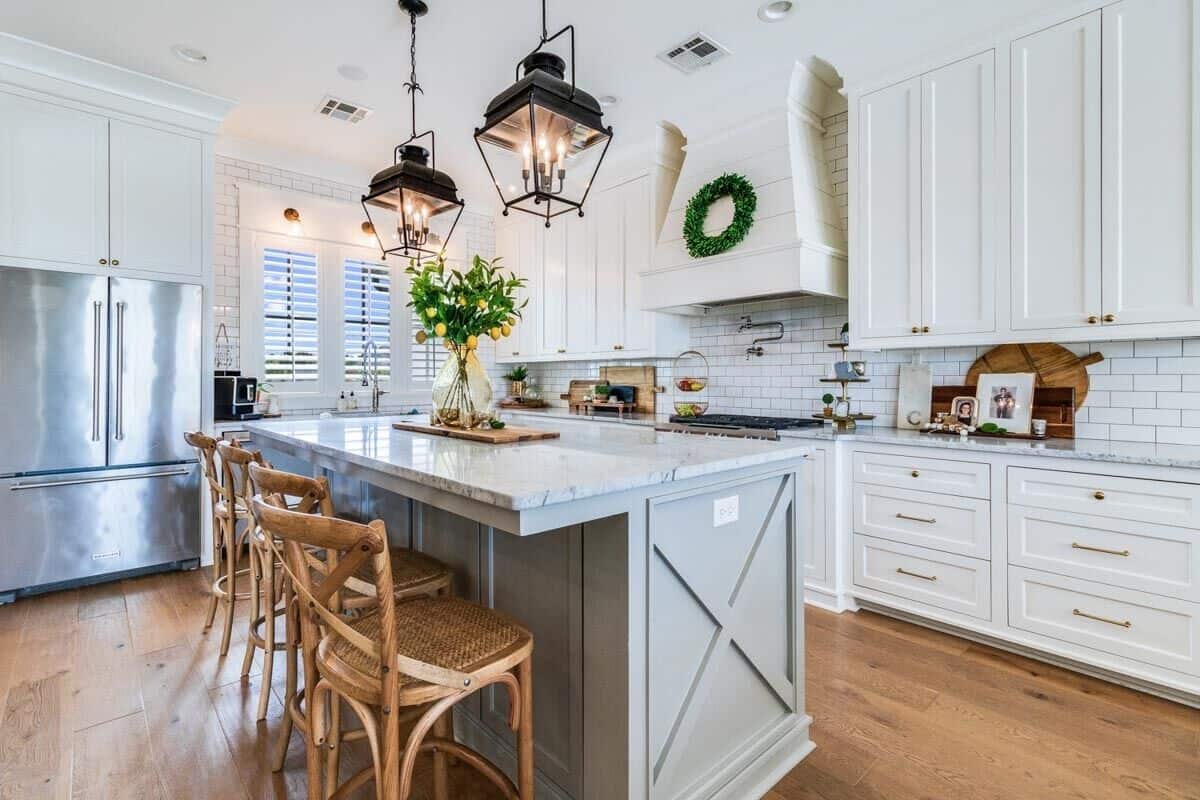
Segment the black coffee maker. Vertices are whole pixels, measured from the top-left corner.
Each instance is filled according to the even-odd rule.
[[[214,418],[219,421],[244,421],[262,419],[262,414],[254,411],[258,382],[257,378],[243,376],[236,370],[216,371],[214,378]]]

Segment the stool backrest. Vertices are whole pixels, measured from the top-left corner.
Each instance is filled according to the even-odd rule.
[[[185,442],[196,451],[197,457],[202,469],[202,474],[209,487],[210,499],[214,504],[221,499],[223,492],[220,475],[215,462],[215,455],[217,448],[217,440],[199,431],[184,432]]]
[[[266,465],[261,452],[244,448],[237,439],[230,441],[217,442],[217,452],[220,458],[224,499],[231,510],[237,502],[248,509],[253,493],[248,469],[251,464]]]

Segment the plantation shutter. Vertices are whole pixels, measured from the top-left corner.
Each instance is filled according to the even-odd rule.
[[[264,328],[263,335],[264,379],[268,381],[302,383],[315,383],[319,380],[318,363],[319,342],[317,258],[315,254],[265,247],[263,258],[263,302]]]
[[[424,329],[418,313],[415,309],[411,316],[411,358],[410,377],[412,381],[432,382],[448,357],[448,353],[441,340],[431,338],[424,344],[417,343],[415,339],[416,333]]]
[[[387,266],[379,263],[349,258],[343,264],[343,362],[345,379],[349,382],[360,382],[363,377],[363,355],[368,343],[374,342],[378,350],[378,376],[381,383],[389,383],[391,376],[391,342],[390,329],[391,307],[391,275]],[[373,352],[370,357],[370,368],[374,368],[376,361]]]

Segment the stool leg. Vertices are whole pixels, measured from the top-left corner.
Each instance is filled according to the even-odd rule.
[[[264,633],[263,635],[264,647],[262,678],[257,720],[265,720],[267,713],[267,709],[272,687],[273,668],[275,657],[275,633],[276,607],[274,581],[274,554],[268,547],[258,553],[259,568],[262,572],[263,596],[259,604],[265,608]]]
[[[298,648],[297,644],[299,624],[294,617],[296,612],[290,588],[285,580],[281,580],[284,598],[285,618],[285,658],[286,682],[283,703],[284,709],[283,724],[279,733],[273,758],[272,771],[277,773],[283,769],[294,723],[291,711],[293,699],[296,695],[298,682]]]
[[[216,519],[214,514],[213,524],[212,573],[212,582],[215,583],[222,570],[221,552],[223,536],[223,526],[220,520]],[[218,595],[213,591],[210,595],[207,615],[203,630],[208,631],[214,623],[218,602]]]
[[[255,648],[255,623],[260,615],[262,604],[260,593],[261,554],[258,553],[255,543],[250,541],[248,551],[250,584],[250,610],[246,646],[241,672],[241,678],[247,678],[253,663]]]
[[[521,704],[520,725],[517,732],[518,768],[518,787],[521,800],[534,800],[534,763],[533,716],[532,656],[529,656],[517,666],[517,674],[520,690]]]
[[[237,564],[239,559],[239,549],[236,534],[237,519],[232,519],[225,522],[227,534],[226,539],[225,571],[226,575],[226,595],[223,599],[226,605],[223,636],[219,655],[224,656],[228,654],[231,638],[237,590],[236,585]]]
[[[308,800],[322,800],[329,795],[322,782],[322,774],[321,753],[324,741],[324,718],[327,702],[338,703],[339,699],[326,683],[317,685],[309,699],[308,720],[306,737],[306,765]]]
[[[340,697],[336,694],[331,697],[329,712],[329,726],[327,735],[328,747],[325,776],[325,790],[327,798],[337,789],[340,770],[341,729],[342,704]]]
[[[447,755],[440,748],[434,752],[433,783],[433,800],[449,800]],[[447,711],[434,722],[433,733],[436,738],[453,739],[453,729],[451,718],[452,711]]]

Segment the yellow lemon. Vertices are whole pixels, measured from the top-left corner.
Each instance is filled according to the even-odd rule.
[[[438,312],[436,307],[428,307],[425,312],[428,318],[432,318],[436,317]]]
[[[469,349],[476,349],[478,345],[478,338],[474,335],[469,335],[466,344]]]
[[[489,334],[493,340],[499,340],[502,334],[501,329],[499,326],[490,328]]]
[[[479,299],[476,304],[479,310],[487,310],[488,306],[488,303],[486,299]]]
[[[466,300],[464,296],[459,296],[457,299],[457,304],[460,306],[465,306],[466,304]]]
[[[500,327],[501,334],[506,337],[510,335],[512,329],[510,325],[505,324]]]
[[[515,326],[517,324],[517,320],[513,317],[510,316],[507,320],[507,324],[511,327],[511,326]]]
[[[428,337],[425,331],[421,330],[422,331],[418,331],[415,337],[417,344],[423,344],[427,341]]]
[[[445,323],[440,322],[436,324],[434,330],[435,334],[440,337],[444,337],[447,331],[447,327]]]

